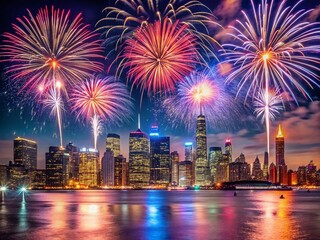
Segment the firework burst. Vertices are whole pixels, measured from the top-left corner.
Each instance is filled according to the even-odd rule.
[[[180,25],[184,25],[188,26],[188,30],[203,44],[199,45],[207,54],[215,56],[210,47],[213,43],[218,44],[215,40],[209,36],[208,26],[219,25],[215,22],[215,18],[209,8],[199,1],[195,0],[190,1],[162,0],[134,0],[130,1],[124,0],[117,0],[115,6],[105,8],[106,16],[98,22],[98,25],[103,24],[99,29],[104,31],[108,44],[115,44],[115,50],[127,39],[131,37],[134,31],[141,27],[143,27],[153,23],[156,21],[161,21],[166,18],[172,23],[179,21]]]
[[[141,28],[135,33],[133,38],[127,40],[123,55],[125,59],[120,67],[124,68],[128,68],[128,78],[133,80],[133,85],[137,85],[143,90],[147,90],[148,92],[167,91],[171,90],[175,87],[175,83],[191,72],[197,62],[197,51],[195,47],[195,38],[186,30],[186,26],[178,27],[178,22],[172,24],[166,19],[162,22],[158,21],[143,28]]]
[[[101,71],[104,66],[96,60],[101,58],[102,51],[99,40],[95,40],[97,34],[90,31],[88,25],[83,24],[81,14],[78,14],[74,20],[70,20],[70,11],[61,10],[57,10],[52,7],[50,12],[47,7],[39,10],[38,14],[34,17],[28,9],[28,15],[21,18],[17,18],[18,24],[13,24],[14,34],[10,33],[4,33],[4,43],[1,47],[0,57],[4,57],[4,61],[9,63],[6,72],[9,75],[22,86],[21,90],[27,89],[31,92],[41,86],[45,92],[55,85],[56,81],[60,81],[65,89],[80,81],[92,72]]]
[[[182,122],[188,129],[192,128],[198,115],[204,114],[210,125],[219,126],[225,126],[224,124],[231,115],[233,117],[238,114],[238,107],[233,98],[226,90],[219,76],[211,72],[194,72],[178,84],[176,94],[173,94],[164,100],[164,104],[163,104],[166,114],[171,121],[173,125],[177,124]]]
[[[76,87],[71,95],[70,101],[72,102],[72,111],[76,113],[77,118],[84,118],[87,122],[91,121],[93,129],[95,146],[96,147],[97,138],[99,134],[102,120],[107,120],[109,124],[116,124],[118,125],[130,116],[130,114],[132,107],[132,103],[126,86],[120,82],[116,82],[113,77],[108,77],[102,78],[98,76],[94,76],[80,85]]]
[[[320,51],[320,47],[319,43],[320,33],[319,23],[311,23],[304,21],[306,17],[312,10],[307,11],[303,10],[296,10],[301,1],[292,7],[285,7],[286,1],[282,1],[279,6],[275,6],[274,0],[263,0],[256,11],[253,1],[251,1],[253,12],[253,18],[251,18],[243,11],[245,22],[237,21],[239,28],[230,26],[234,32],[230,34],[233,38],[234,43],[224,44],[226,62],[233,64],[234,68],[230,75],[226,78],[227,83],[239,78],[240,80],[238,86],[239,92],[243,87],[248,86],[247,95],[252,94],[254,97],[261,89],[265,89],[266,97],[264,98],[269,99],[269,88],[279,88],[284,92],[288,91],[297,102],[292,86],[297,89],[306,97],[311,99],[306,89],[308,87],[319,86],[319,80],[316,72],[320,70],[318,57],[317,55]],[[269,108],[266,108],[265,117],[269,119]]]

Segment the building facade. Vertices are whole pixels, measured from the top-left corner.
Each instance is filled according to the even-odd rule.
[[[209,158],[210,176],[211,184],[217,183],[217,169],[218,163],[222,161],[222,151],[221,147],[210,147],[209,150]]]
[[[25,169],[28,170],[33,170],[37,169],[37,142],[28,139],[17,137],[14,141],[14,163],[20,165],[24,165]]]
[[[120,136],[118,134],[110,133],[107,135],[106,142],[106,150],[108,150],[112,152],[114,157],[116,157],[120,155]]]
[[[50,146],[49,148],[49,152],[46,153],[46,187],[51,188],[63,188],[67,186],[69,178],[69,161],[70,157],[69,153],[65,148],[56,146]]]
[[[193,163],[190,161],[181,161],[183,162],[179,162],[179,186],[184,187],[192,186],[192,181]]]
[[[150,142],[147,134],[143,133],[139,128],[137,131],[130,133],[129,140],[129,184],[134,187],[139,187],[148,186],[150,181]]]
[[[171,184],[174,186],[178,186],[179,184],[179,155],[177,151],[175,151],[171,153]]]
[[[79,175],[79,182],[81,186],[90,187],[95,187],[100,185],[99,182],[99,175],[100,171],[99,162],[99,153],[96,149],[90,148],[84,148],[80,149],[80,154]]]
[[[205,116],[200,114],[197,118],[196,137],[196,152],[195,173],[195,185],[203,186],[208,185],[210,185],[209,169],[209,165],[207,155],[207,142],[206,129],[206,125]]]

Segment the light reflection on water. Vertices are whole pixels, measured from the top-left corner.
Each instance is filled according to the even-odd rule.
[[[0,204],[0,239],[117,239],[121,240],[140,239],[202,239],[265,239],[270,240],[277,239],[320,239],[320,191],[313,191],[309,193],[305,191],[278,192],[262,191],[239,191],[236,198],[231,191],[78,191],[57,191],[53,192],[39,191],[31,191],[26,197],[26,203],[21,203],[21,197],[12,192],[7,192],[6,201]],[[285,194],[285,199],[278,199],[281,194]]]

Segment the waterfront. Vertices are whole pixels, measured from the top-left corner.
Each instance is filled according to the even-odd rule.
[[[82,191],[30,191],[26,196],[26,203],[21,202],[22,196],[15,191],[6,192],[5,201],[1,202],[0,213],[0,239],[141,239],[269,239],[320,239],[320,190],[313,190],[309,192],[305,190],[295,191],[239,191],[235,198],[232,191],[164,191],[158,190],[140,191],[84,190]],[[285,199],[279,199],[280,194],[284,194]]]

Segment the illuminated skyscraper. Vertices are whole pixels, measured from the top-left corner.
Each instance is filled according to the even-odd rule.
[[[14,163],[17,164],[22,165],[24,166],[26,170],[36,170],[37,166],[37,142],[28,139],[17,137],[14,141]]]
[[[46,186],[52,188],[61,188],[65,187],[68,183],[69,177],[69,163],[70,157],[69,153],[65,148],[61,147],[54,146],[50,146],[49,151],[46,155]]]
[[[298,168],[297,176],[298,178],[298,185],[300,185],[301,186],[306,185],[307,181],[307,167],[305,166],[301,166],[299,167]]]
[[[229,181],[229,154],[223,154],[221,159],[222,160],[218,161],[217,169],[216,180],[215,178],[216,183],[226,182]]]
[[[241,152],[240,156],[235,159],[235,162],[229,163],[229,181],[250,180],[251,178],[250,164],[246,163],[244,154],[242,153]]]
[[[114,157],[118,157],[116,156],[120,155],[120,136],[118,134],[110,133],[107,135],[106,144],[106,150],[110,150],[113,154]]]
[[[171,167],[171,181],[172,185],[176,186],[179,185],[179,155],[177,151],[175,151],[171,153]]]
[[[229,157],[229,163],[233,162],[232,161],[232,148],[231,139],[229,138],[227,138],[225,144],[225,155],[226,153]]]
[[[193,162],[193,143],[191,142],[186,142],[185,145],[185,161],[189,161]]]
[[[150,144],[149,140],[148,135],[144,133],[139,129],[136,131],[130,133],[129,142],[129,182],[131,186],[137,187],[148,186],[150,181]]]
[[[92,187],[97,186],[99,185],[98,181],[99,173],[99,152],[95,149],[89,148],[84,148],[80,149],[80,155],[79,176],[79,181],[81,185]]]
[[[195,184],[198,185],[202,186],[206,185],[210,185],[209,168],[208,160],[207,155],[207,142],[206,129],[206,125],[205,116],[200,114],[197,118],[196,137],[196,153],[195,174]]]
[[[210,147],[209,152],[209,157],[210,173],[210,177],[211,183],[216,183],[217,173],[217,167],[219,160],[221,163],[222,159],[222,151],[221,147]]]
[[[277,182],[279,182],[281,184],[287,185],[288,182],[287,177],[287,165],[285,164],[284,151],[284,136],[281,129],[280,125],[279,124],[278,131],[275,141],[276,139],[276,159],[277,177]]]
[[[309,164],[306,167],[306,181],[307,185],[315,185],[316,183],[316,178],[317,168],[312,159]]]
[[[114,158],[114,186],[126,186],[127,184],[128,167],[128,163],[126,161],[126,157],[125,159],[122,155],[118,155],[118,156]]]
[[[150,173],[150,183],[153,184],[168,185],[170,182],[170,137],[165,137],[159,136],[159,131],[157,125],[153,125],[151,129],[150,136],[150,156],[151,160]]]

